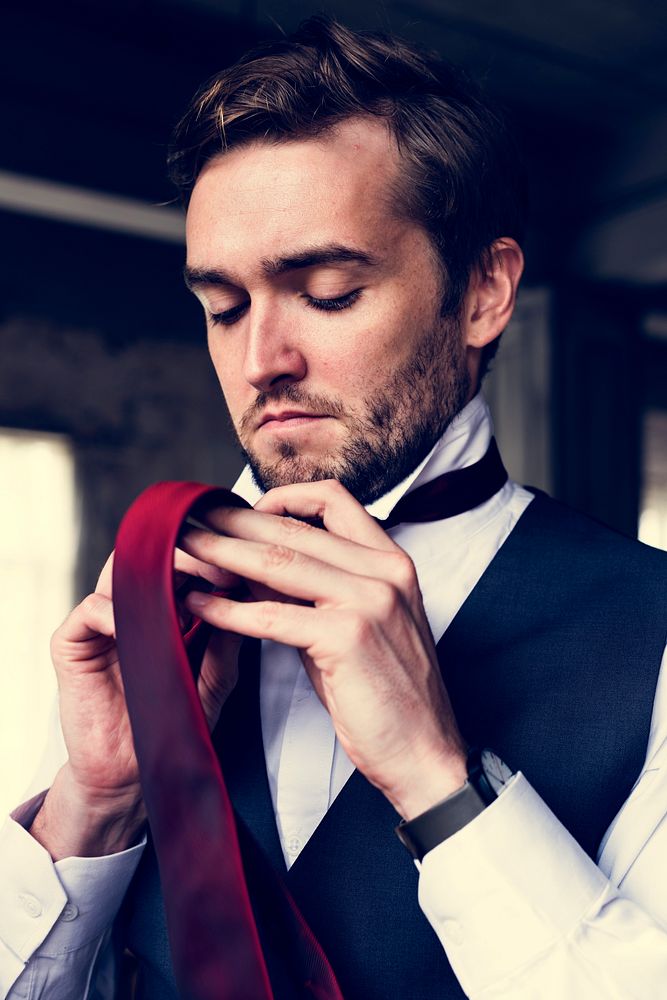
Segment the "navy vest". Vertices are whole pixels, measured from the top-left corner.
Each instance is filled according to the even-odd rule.
[[[629,793],[645,757],[656,684],[665,641],[664,611],[667,604],[667,557],[565,507],[539,491],[438,644],[439,661],[461,730],[469,743],[493,747],[510,766],[519,769],[592,858],[603,835]],[[248,867],[256,862],[250,890],[277,1000],[299,1000],[283,963],[280,928],[265,926],[261,902],[262,869],[270,866],[286,883],[329,958],[346,1000],[451,1000],[464,996],[440,943],[417,904],[418,871],[393,832],[400,817],[382,794],[355,770],[291,868],[286,870],[276,828],[264,760],[259,709],[259,667],[256,643],[246,643],[239,683],[226,704],[214,737],[232,800],[241,819],[240,832]],[[149,844],[116,925],[117,938],[138,958],[138,996],[144,1000],[176,1000],[156,863]]]

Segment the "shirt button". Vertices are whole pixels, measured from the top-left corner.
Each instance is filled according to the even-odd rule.
[[[42,906],[39,900],[31,894],[25,893],[19,894],[19,899],[25,911],[30,917],[37,918],[42,914]]]
[[[67,922],[72,921],[78,917],[79,913],[78,907],[74,904],[68,902],[63,909],[61,916],[61,920]]]
[[[290,856],[296,856],[300,851],[302,846],[302,842],[300,838],[296,836],[291,836],[285,841],[285,845],[287,852]]]

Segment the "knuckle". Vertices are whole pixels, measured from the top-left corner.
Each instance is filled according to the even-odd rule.
[[[87,626],[92,627],[92,623],[98,616],[99,609],[103,606],[108,599],[96,592],[89,594],[75,607],[71,610],[62,622],[51,635],[49,648],[52,659],[58,657],[62,650],[66,647],[73,630],[77,629],[79,622],[83,621]]]
[[[215,532],[193,528],[191,536],[193,540],[198,546],[203,555],[209,557],[215,554],[217,549],[219,536]]]
[[[281,519],[281,524],[280,531],[286,538],[291,538],[305,532],[314,530],[312,526],[306,522],[295,517],[288,516]]]
[[[354,612],[348,616],[346,629],[349,639],[354,646],[358,646],[363,645],[371,630],[370,624],[366,616],[359,612]]]
[[[74,614],[79,610],[84,618],[85,620],[98,612],[104,601],[98,593],[91,593],[84,598],[72,614]]]
[[[255,611],[258,627],[262,630],[269,630],[272,628],[275,618],[275,611],[273,606],[269,601],[256,604]]]
[[[335,479],[324,480],[324,487],[335,496],[340,496],[347,495],[348,491],[339,480]]]
[[[398,590],[393,584],[383,581],[378,581],[373,584],[371,599],[371,605],[375,616],[383,619],[390,618],[397,610],[400,603],[400,596]]]
[[[273,543],[266,546],[263,553],[263,558],[265,565],[269,568],[283,568],[290,565],[294,560],[296,553],[292,549],[285,545],[277,543]]]
[[[391,555],[392,563],[392,579],[395,585],[401,590],[408,592],[412,592],[417,584],[416,570],[411,558],[403,551]]]

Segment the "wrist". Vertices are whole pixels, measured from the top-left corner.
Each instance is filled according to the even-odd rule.
[[[405,821],[409,821],[432,807],[461,788],[467,780],[466,753],[461,749],[454,752],[450,751],[424,757],[412,767],[404,779],[385,794],[396,810]]]
[[[467,779],[462,787],[451,792],[442,800],[415,817],[403,819],[395,829],[397,836],[416,860],[421,861],[426,853],[460,830],[472,821],[497,799],[507,785],[512,773],[505,763],[492,751],[473,748],[467,754]]]
[[[94,857],[117,853],[132,846],[145,822],[146,814],[139,788],[93,791],[79,787],[67,764],[59,771],[28,832],[49,852],[54,862],[69,857]]]

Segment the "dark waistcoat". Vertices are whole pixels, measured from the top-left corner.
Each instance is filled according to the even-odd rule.
[[[665,640],[664,610],[667,605],[667,556],[628,539],[538,493],[438,644],[439,661],[461,730],[469,743],[492,747],[512,766],[520,770],[592,858],[603,835],[629,793],[645,758],[655,689]],[[234,808],[259,844],[270,865],[283,877],[332,964],[346,1000],[447,1000],[464,996],[438,939],[417,905],[418,871],[393,831],[400,817],[382,794],[355,770],[288,873],[279,843],[265,767],[259,711],[259,668],[256,644],[247,643],[239,683],[224,708],[215,738]],[[138,996],[150,1000],[176,1000],[155,858],[149,844],[127,897],[116,929],[139,962]],[[262,925],[261,905],[253,900],[277,1000],[298,1000],[281,972],[279,931]]]

